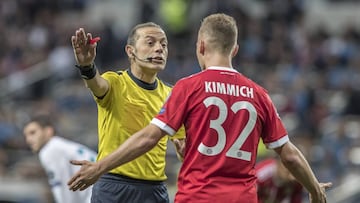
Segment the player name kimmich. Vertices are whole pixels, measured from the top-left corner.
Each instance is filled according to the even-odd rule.
[[[205,81],[205,92],[210,93],[226,94],[226,95],[247,97],[250,98],[254,98],[254,89],[246,86],[241,86],[233,84],[227,83],[218,82],[210,81]]]

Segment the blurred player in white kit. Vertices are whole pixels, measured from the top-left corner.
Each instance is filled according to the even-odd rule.
[[[80,160],[84,159],[95,162],[97,154],[96,152],[81,144],[63,138],[56,135],[55,127],[51,118],[47,115],[37,115],[29,120],[24,126],[23,131],[26,142],[33,152],[38,154],[42,166],[45,170],[47,174],[49,183],[54,199],[58,203],[83,203],[90,202],[92,189],[91,187],[83,191],[78,191],[74,192],[68,189],[67,182],[80,167],[73,165],[68,161],[75,159]]]

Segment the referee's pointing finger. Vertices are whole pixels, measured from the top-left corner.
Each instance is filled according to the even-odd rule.
[[[85,164],[87,162],[85,161],[71,160],[70,159],[70,163],[73,165],[80,165],[81,166]]]

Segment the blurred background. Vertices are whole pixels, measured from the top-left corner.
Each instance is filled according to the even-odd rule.
[[[52,114],[57,121],[59,135],[87,145],[94,149],[97,149],[97,110],[89,90],[85,87],[77,72],[70,40],[76,29],[82,27],[95,36],[100,36],[102,40],[98,43],[96,63],[100,71],[127,69],[129,65],[124,50],[128,32],[135,24],[148,21],[153,21],[161,25],[167,33],[169,40],[169,56],[166,70],[160,73],[160,79],[173,84],[180,78],[199,71],[195,53],[196,38],[201,19],[210,13],[223,12],[232,16],[238,21],[240,53],[234,58],[233,63],[237,70],[257,82],[268,90],[289,132],[290,136],[308,159],[320,181],[331,181],[335,185],[328,191],[329,203],[343,202],[350,203],[360,202],[360,118],[360,4],[359,0],[175,0],[6,0],[0,0],[0,194],[0,202],[33,203],[53,203],[46,178],[37,158],[27,147],[22,136],[22,124],[31,114],[43,112]],[[167,156],[167,170],[169,191],[172,196],[176,190],[176,177],[180,164],[177,160],[172,145]],[[268,151],[260,150],[259,160],[267,156]]]

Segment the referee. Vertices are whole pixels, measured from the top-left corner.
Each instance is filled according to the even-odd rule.
[[[130,31],[125,49],[130,61],[130,68],[119,72],[108,71],[101,75],[94,64],[97,43],[90,33],[85,33],[83,28],[76,30],[75,35],[71,38],[78,69],[87,86],[91,91],[97,104],[98,112],[98,160],[103,159],[117,148],[134,133],[149,124],[153,116],[157,115],[172,88],[157,78],[157,73],[165,68],[168,55],[168,41],[165,33],[159,25],[150,22],[137,25]],[[165,154],[169,137],[165,136],[156,145],[153,149],[136,159],[126,164],[116,168],[101,176],[93,186],[92,203],[102,202],[111,203],[115,202],[120,203],[169,203],[168,193],[164,182],[167,178],[165,174]],[[180,130],[177,138],[184,138],[184,130]],[[78,165],[86,164],[81,161],[73,161]],[[89,176],[97,174],[89,171]]]

